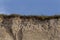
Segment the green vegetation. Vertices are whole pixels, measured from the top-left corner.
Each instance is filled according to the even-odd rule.
[[[28,16],[22,15],[13,14],[9,15],[0,14],[0,17],[7,18],[16,17],[25,18],[29,19],[30,18],[40,19],[38,20],[42,19],[41,20],[49,19],[47,20],[51,19],[55,19],[56,17],[56,19],[60,18],[60,15],[48,16],[38,16],[32,15]]]

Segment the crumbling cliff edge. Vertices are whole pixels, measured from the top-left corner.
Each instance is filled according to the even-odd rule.
[[[26,16],[12,15],[7,15],[9,16],[5,15],[0,15],[0,40],[60,40],[60,16]]]

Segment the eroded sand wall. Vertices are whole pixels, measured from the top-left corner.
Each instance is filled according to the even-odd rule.
[[[51,19],[47,20],[48,19],[44,20],[40,20],[32,18],[33,19],[29,18],[31,19],[17,17],[12,17],[14,18],[10,17],[12,18],[0,18],[0,40],[60,40],[60,18],[56,19],[55,17],[55,19]]]

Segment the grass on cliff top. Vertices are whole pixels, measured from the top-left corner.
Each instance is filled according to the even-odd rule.
[[[27,19],[31,18],[40,19],[44,20],[45,19],[55,19],[56,17],[56,19],[60,18],[60,15],[56,15],[50,16],[41,16],[29,15],[30,16],[22,15],[14,14],[8,15],[0,14],[0,17],[7,18],[16,17],[25,18],[29,18]]]

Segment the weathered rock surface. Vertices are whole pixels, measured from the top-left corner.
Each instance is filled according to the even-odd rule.
[[[37,19],[31,18],[27,18],[13,17],[9,17],[11,18],[6,17],[4,18],[0,18],[0,40],[60,40],[60,18],[57,19],[57,18],[50,19],[48,20],[49,19],[43,20],[38,19],[40,20]]]

